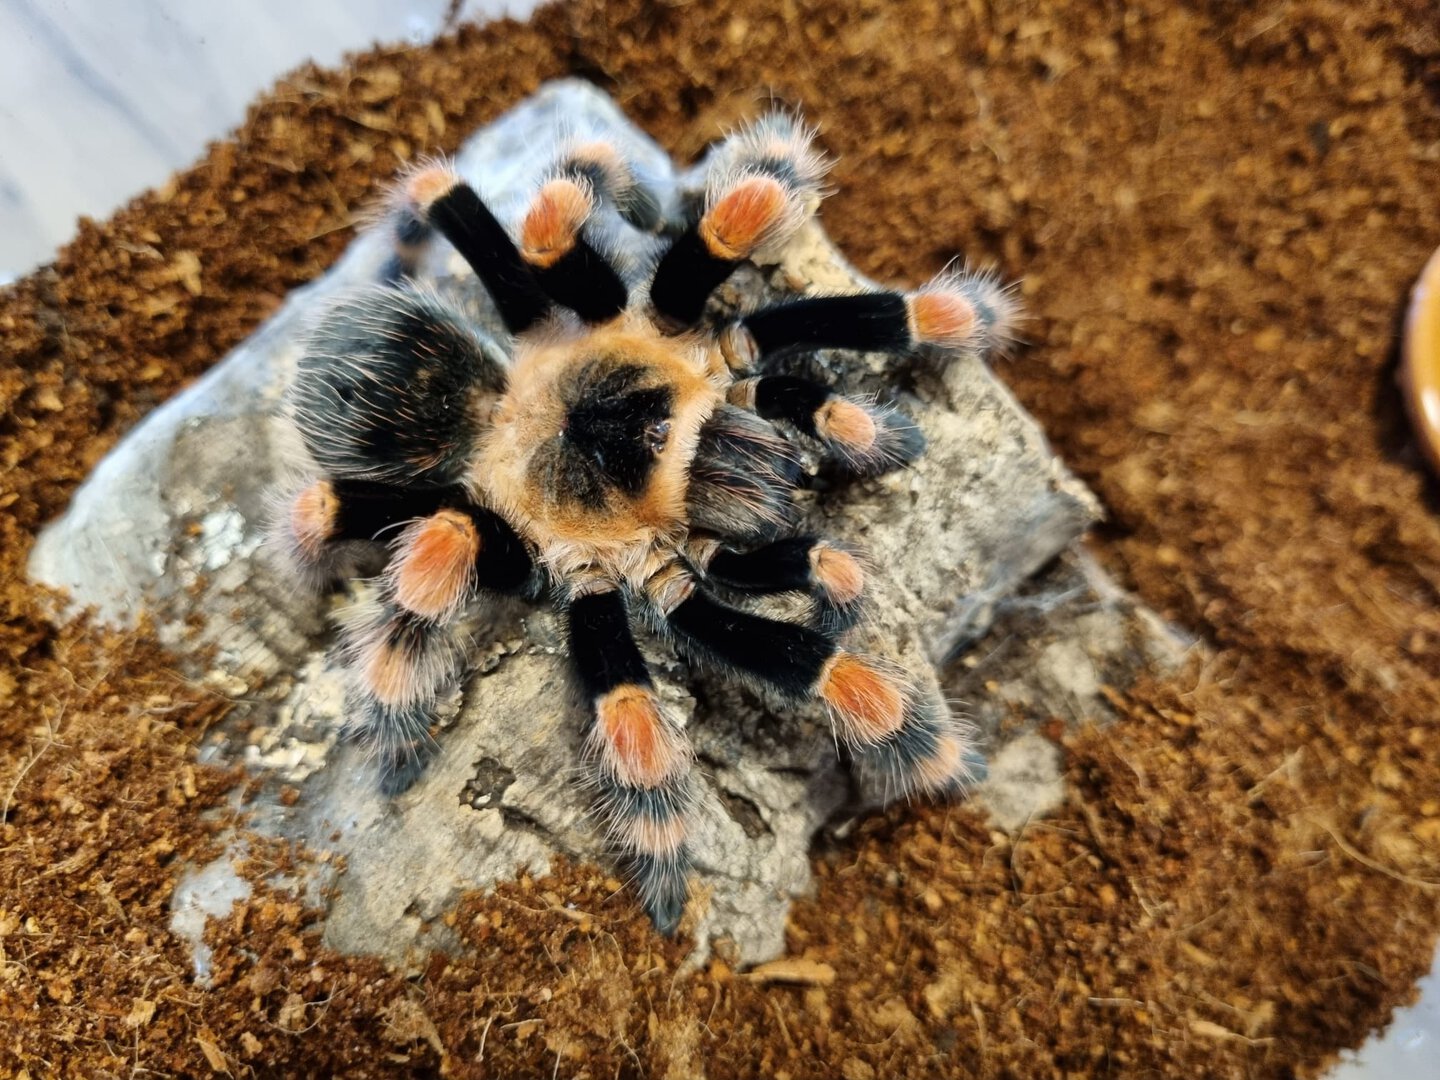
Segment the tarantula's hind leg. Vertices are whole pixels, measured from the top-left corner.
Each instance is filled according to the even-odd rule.
[[[271,511],[269,539],[285,563],[304,586],[318,590],[330,585],[349,571],[347,555],[354,544],[376,541],[385,530],[414,517],[430,514],[446,501],[460,496],[458,489],[434,488],[408,488],[371,482],[322,478],[300,483],[281,497]]]
[[[822,442],[829,452],[848,472],[860,476],[875,476],[911,463],[924,451],[924,439],[917,426],[894,407],[837,395],[824,386],[807,379],[785,375],[772,375],[739,380],[730,386],[728,396],[730,403],[750,409],[765,419],[786,421],[803,433]]]
[[[794,700],[819,699],[829,707],[839,738],[857,755],[879,763],[894,776],[892,791],[940,791],[963,783],[969,772],[964,734],[901,668],[888,661],[843,651],[830,634],[728,607],[674,573],[663,572],[646,585],[651,600],[678,644],[698,660]]]
[[[815,599],[817,629],[829,634],[839,634],[853,626],[861,613],[866,573],[856,556],[833,542],[814,536],[788,537],[745,553],[726,549],[719,540],[709,538],[692,540],[686,549],[687,562],[709,580],[740,592],[761,595],[785,592],[809,592]]]
[[[505,521],[489,510],[464,504],[448,506],[412,522],[400,535],[376,597],[348,621],[344,638],[355,686],[345,736],[370,748],[377,760],[382,790],[391,795],[406,790],[422,772],[433,746],[429,731],[439,699],[454,687],[465,662],[464,641],[457,622],[464,605],[482,588],[504,593],[521,593],[528,585],[534,567],[522,543]]]
[[[643,904],[660,932],[675,933],[685,904],[689,862],[687,822],[695,797],[691,768],[692,752],[683,734],[662,706],[644,661],[632,637],[624,599],[618,591],[609,588],[572,599],[568,611],[569,648],[576,675],[591,708],[587,745],[594,765],[599,809],[605,818],[610,836],[629,859]]]

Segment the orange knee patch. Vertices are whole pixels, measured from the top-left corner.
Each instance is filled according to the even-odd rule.
[[[828,663],[819,683],[819,694],[837,713],[844,729],[843,736],[860,744],[872,744],[882,740],[900,728],[904,722],[905,697],[896,682],[864,659],[853,654],[841,653]]]
[[[976,311],[972,303],[958,293],[938,290],[916,293],[908,299],[909,318],[912,335],[919,341],[956,347],[967,345],[972,340],[976,330]]]
[[[325,543],[333,536],[339,509],[339,502],[329,480],[319,480],[298,493],[291,505],[290,512],[290,526],[297,546],[306,557],[313,559],[321,555]]]
[[[597,699],[595,708],[603,762],[619,782],[629,787],[647,789],[658,787],[681,771],[685,762],[684,750],[662,716],[655,694],[644,686],[622,685]]]
[[[864,590],[865,575],[859,561],[847,552],[824,544],[816,544],[811,550],[809,556],[813,578],[836,604],[848,604],[859,598]]]
[[[428,210],[431,205],[446,195],[461,182],[459,177],[452,169],[442,165],[431,165],[418,170],[412,174],[405,180],[403,188],[406,196],[423,211]]]
[[[474,563],[480,551],[481,541],[473,522],[463,513],[453,510],[443,510],[408,530],[392,571],[395,599],[405,609],[427,618],[438,618],[461,602],[470,583]]]
[[[591,194],[573,179],[559,178],[548,182],[541,188],[523,222],[521,232],[521,249],[527,261],[542,268],[551,266],[572,249],[578,232],[592,211]]]
[[[700,235],[710,253],[719,259],[737,260],[747,258],[783,219],[789,209],[790,197],[779,181],[767,176],[754,176],[740,182],[713,205],[702,218],[699,229]]]
[[[823,438],[840,443],[856,451],[864,451],[873,447],[876,437],[876,424],[869,412],[861,406],[846,399],[837,397],[829,400],[818,410],[815,417],[816,429]]]

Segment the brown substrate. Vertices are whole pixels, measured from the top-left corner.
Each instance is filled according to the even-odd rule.
[[[0,293],[0,463],[4,668],[0,670],[0,1061],[8,1074],[379,1075],[559,1075],[977,1076],[1306,1076],[1385,1019],[1431,961],[1440,900],[1440,520],[1405,438],[1389,374],[1402,298],[1440,232],[1440,46],[1430,5],[1097,3],[873,2],[813,6],[752,1],[735,5],[578,4],[414,49],[371,52],[341,71],[304,70],[285,81],[197,166],[100,225],[87,222],[55,263]],[[743,979],[723,964],[677,979],[681,947],[654,940],[617,884],[585,866],[467,901],[454,920],[470,948],[411,981],[319,948],[298,905],[262,893],[213,931],[218,985],[196,990],[165,907],[180,865],[205,855],[209,815],[233,778],[186,764],[188,747],[228,703],[176,677],[147,639],[50,630],[21,574],[30,539],[125,428],[254,329],[290,288],[319,274],[351,238],[352,215],[405,157],[447,149],[552,75],[593,77],[681,157],[773,94],[803,105],[840,161],[825,224],[864,270],[915,282],[960,252],[1026,277],[1030,345],[1003,373],[1112,512],[1095,549],[1147,601],[1215,645],[1177,680],[1132,689],[1115,724],[1065,742],[1072,797],[1059,813],[1007,841],[966,808],[897,808],[818,860],[820,889],[791,919],[792,951],[834,971],[807,988]],[[257,869],[289,854],[256,848]]]

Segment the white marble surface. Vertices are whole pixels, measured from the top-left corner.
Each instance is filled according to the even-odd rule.
[[[184,0],[0,0],[0,282],[19,276],[45,260],[74,233],[76,216],[104,217],[132,195],[158,183],[199,156],[207,143],[240,123],[248,102],[280,75],[308,59],[333,65],[346,53],[381,41],[406,46],[426,41],[445,28],[451,0],[247,0],[237,3]],[[525,17],[538,0],[465,0],[456,18],[471,21],[506,14]]]
[[[1440,950],[1430,975],[1421,982],[1422,997],[1415,1005],[1397,1012],[1382,1037],[1372,1037],[1359,1051],[1343,1054],[1341,1064],[1329,1074],[1328,1080],[1440,1080]]]
[[[451,0],[246,0],[242,3],[171,0],[0,0],[0,282],[19,276],[45,260],[73,234],[77,215],[102,216],[198,157],[208,142],[239,124],[248,102],[280,75],[309,58],[328,65],[379,40],[403,46],[421,43],[445,28]],[[1423,987],[1424,997],[1415,1007],[1399,1011],[1387,1031],[1344,1059],[1328,1080],[1440,1080],[1440,957]],[[539,0],[465,0],[457,13],[462,20],[529,15]]]

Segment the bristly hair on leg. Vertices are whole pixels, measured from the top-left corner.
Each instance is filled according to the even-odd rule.
[[[953,264],[907,297],[911,333],[915,341],[961,351],[1002,356],[1015,341],[1015,329],[1021,315],[1015,285],[1005,285],[995,270],[974,270],[966,264]]]
[[[380,588],[341,615],[343,648],[351,683],[342,735],[349,741],[361,743],[378,763],[382,788],[392,794],[404,789],[418,777],[429,757],[430,731],[439,697],[456,686],[468,644],[457,625],[434,623],[404,611],[385,598],[386,586],[382,578]]]
[[[815,212],[823,198],[829,193],[824,181],[833,163],[814,144],[819,129],[782,110],[772,110],[758,119],[729,134],[707,161],[707,206],[747,176],[769,176],[780,182],[793,194],[802,220]]]
[[[921,795],[937,798],[946,798],[962,795],[985,777],[984,759],[976,745],[976,729],[969,721],[955,717],[944,702],[913,686],[907,700],[904,722],[891,736],[878,743],[851,747],[856,765],[869,782],[879,788],[885,803]]]
[[[864,412],[872,425],[868,442],[843,438],[844,430],[828,431],[824,416],[817,416],[817,429],[828,451],[842,473],[857,477],[877,476],[907,466],[920,457],[925,447],[924,436],[918,426],[903,412],[894,406],[880,403],[873,396],[863,399],[835,399]]]
[[[307,591],[319,593],[348,575],[347,545],[336,543],[334,537],[339,503],[329,480],[303,475],[297,471],[268,491],[266,495],[264,545],[266,552]]]

